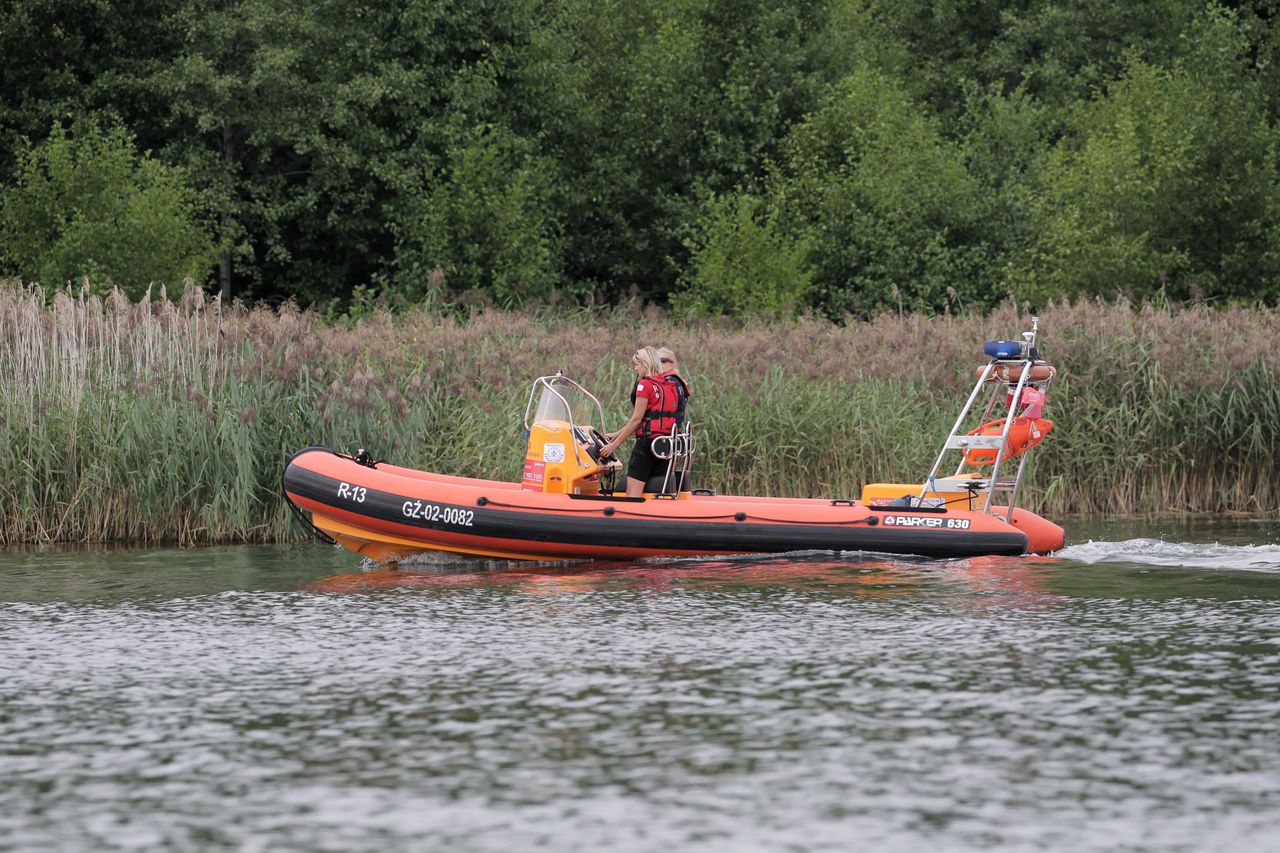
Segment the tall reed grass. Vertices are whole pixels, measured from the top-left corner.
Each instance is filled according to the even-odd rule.
[[[600,395],[614,429],[626,420],[630,353],[644,342],[675,348],[694,387],[690,410],[700,437],[697,483],[726,492],[855,497],[865,481],[917,481],[927,471],[973,380],[984,339],[1014,336],[1026,326],[1026,315],[1010,304],[988,315],[888,315],[843,327],[819,320],[780,323],[676,322],[655,309],[506,313],[486,310],[467,319],[417,311],[330,324],[308,311],[221,305],[191,287],[178,299],[58,292],[0,282],[0,542],[93,541],[166,542],[276,541],[294,536],[278,489],[282,468],[293,450],[315,443],[349,451],[362,447],[401,465],[515,481],[523,461],[523,412],[531,378],[563,369]],[[1280,387],[1276,382],[1280,312],[1262,308],[1156,308],[1086,302],[1053,306],[1041,313],[1042,351],[1061,370],[1046,413],[1057,425],[1032,462],[1021,502],[1049,515],[1184,512],[1274,513],[1279,505]]]

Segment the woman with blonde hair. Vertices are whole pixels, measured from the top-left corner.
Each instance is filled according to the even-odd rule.
[[[646,482],[662,463],[652,452],[652,440],[657,437],[670,434],[675,425],[679,402],[679,395],[676,382],[664,374],[660,355],[654,347],[646,346],[638,349],[632,359],[632,366],[638,376],[631,417],[620,430],[606,436],[607,442],[600,450],[602,458],[612,455],[622,443],[634,433],[637,439],[628,463],[626,492],[628,497],[638,497],[643,493]]]

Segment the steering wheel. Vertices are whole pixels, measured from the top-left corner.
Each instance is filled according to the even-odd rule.
[[[604,436],[594,427],[589,426],[579,428],[586,446],[585,448],[589,456],[597,463],[608,461],[617,458],[615,454],[602,458],[600,452],[601,448],[608,442]]]

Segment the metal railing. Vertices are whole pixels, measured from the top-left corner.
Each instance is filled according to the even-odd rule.
[[[953,450],[968,451],[985,448],[996,450],[996,455],[988,476],[971,478],[963,485],[971,490],[971,494],[986,493],[981,511],[990,512],[995,491],[1009,491],[1010,497],[1005,516],[1006,522],[1012,518],[1030,450],[1024,451],[1015,476],[1004,480],[999,479],[1000,466],[1007,456],[1008,438],[1023,391],[1031,380],[1039,318],[1033,316],[1031,331],[1023,333],[1023,354],[1027,357],[1020,359],[1004,359],[994,358],[986,365],[947,437],[918,496],[918,500],[923,501],[927,492],[936,491],[936,479],[947,452]],[[1003,428],[998,436],[975,435],[961,432],[983,387],[999,365],[1022,365],[1015,389],[1009,398]],[[1000,381],[993,388],[982,418],[985,423],[995,409],[1000,393],[1008,384]],[[962,456],[952,477],[959,477],[966,467],[966,459]],[[1057,374],[1051,369],[1048,379],[1043,380],[1046,390]]]

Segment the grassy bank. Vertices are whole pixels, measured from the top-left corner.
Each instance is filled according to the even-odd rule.
[[[523,453],[522,415],[532,377],[562,369],[602,396],[614,429],[626,419],[629,355],[642,342],[675,348],[695,386],[691,411],[701,437],[698,482],[722,491],[849,497],[866,481],[915,481],[927,470],[972,381],[984,339],[1014,336],[1026,321],[1012,305],[987,316],[890,316],[842,327],[819,321],[768,325],[682,324],[654,311],[481,313],[469,319],[414,313],[329,325],[309,312],[219,306],[192,290],[176,301],[43,294],[12,283],[0,285],[0,543],[50,540],[159,542],[272,541],[293,536],[278,490],[281,468],[292,451],[312,443],[371,453],[410,466],[497,479],[518,479]],[[1046,413],[1057,425],[1033,464],[1024,503],[1045,513],[1273,512],[1280,503],[1276,448],[1280,445],[1280,385],[1276,383],[1280,311],[1247,308],[1162,310],[1086,303],[1041,312],[1043,352],[1061,371]]]

